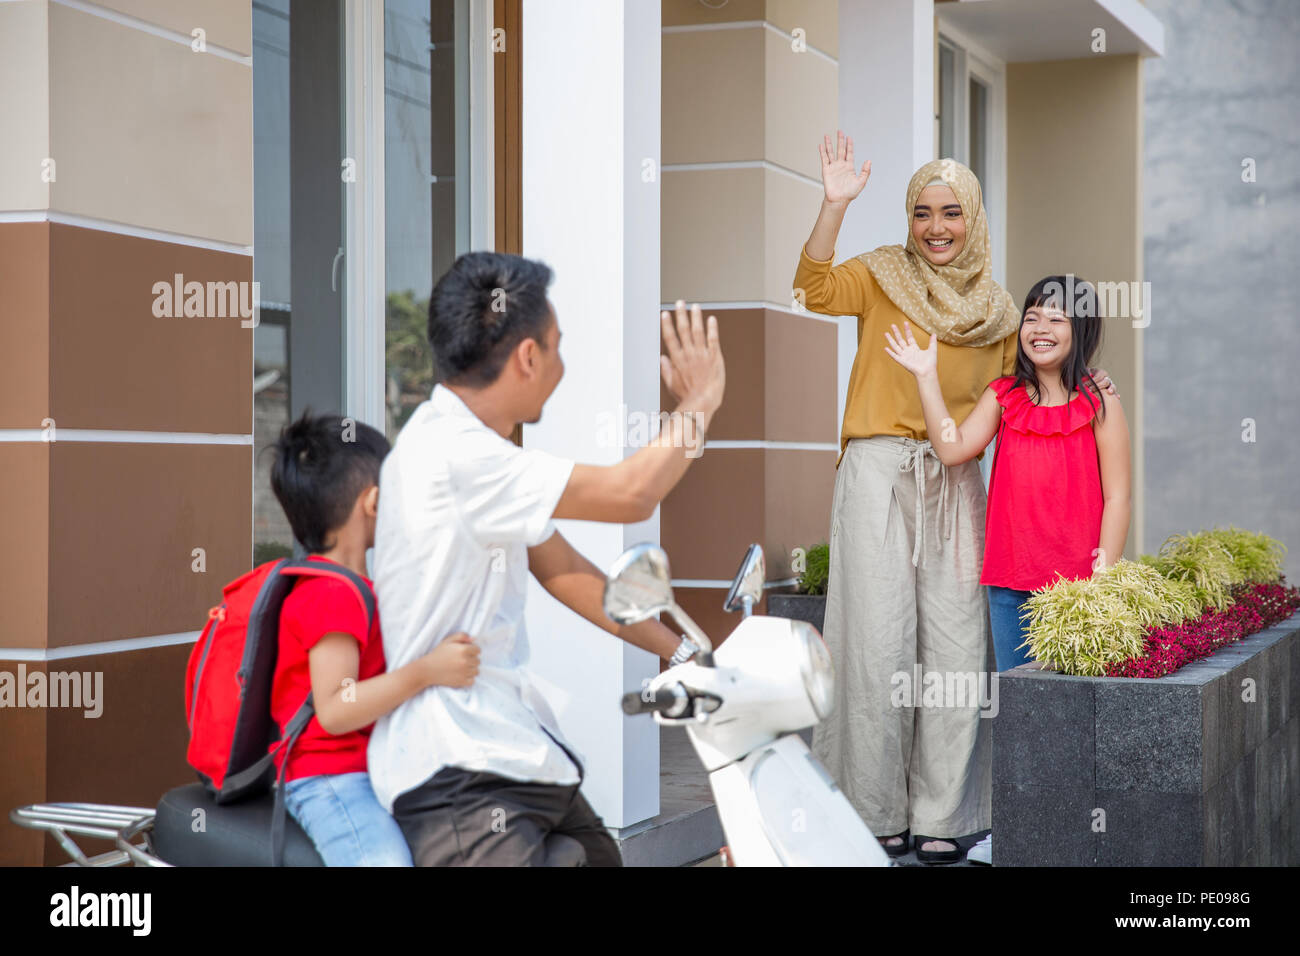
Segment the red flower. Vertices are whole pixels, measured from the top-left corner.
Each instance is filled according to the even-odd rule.
[[[1208,656],[1220,648],[1286,620],[1300,607],[1300,589],[1287,587],[1283,582],[1247,586],[1234,591],[1235,604],[1220,611],[1208,609],[1199,617],[1174,626],[1150,629],[1146,635],[1142,654],[1108,666],[1105,675],[1113,677],[1150,678],[1163,677],[1194,661]]]

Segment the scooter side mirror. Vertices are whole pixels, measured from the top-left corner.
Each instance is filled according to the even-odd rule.
[[[622,625],[635,624],[674,607],[668,558],[662,548],[650,543],[641,543],[627,550],[612,565],[605,588],[603,601],[605,613],[615,622]]]
[[[751,616],[754,605],[761,599],[766,575],[764,554],[760,544],[750,544],[724,603],[724,610],[728,612],[743,610],[745,617]]]

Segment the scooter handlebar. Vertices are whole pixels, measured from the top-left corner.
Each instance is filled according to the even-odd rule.
[[[636,715],[659,712],[677,716],[680,712],[684,712],[687,704],[687,696],[678,685],[674,684],[656,690],[648,700],[640,692],[629,692],[622,697],[622,708],[627,715]]]

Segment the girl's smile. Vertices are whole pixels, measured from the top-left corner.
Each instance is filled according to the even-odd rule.
[[[1023,317],[1020,335],[1021,348],[1037,368],[1044,370],[1060,367],[1069,355],[1072,338],[1070,319],[1060,309],[1045,306],[1030,308]]]

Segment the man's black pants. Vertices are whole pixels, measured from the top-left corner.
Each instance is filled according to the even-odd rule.
[[[518,781],[489,773],[446,767],[419,786],[398,796],[392,811],[406,838],[417,866],[623,866],[617,845],[575,784],[567,786]]]

